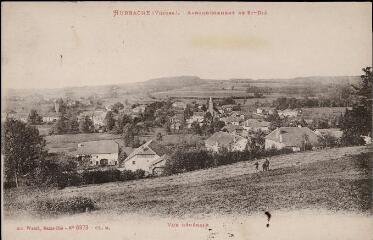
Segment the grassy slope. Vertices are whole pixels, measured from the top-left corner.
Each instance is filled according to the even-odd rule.
[[[217,168],[198,171],[166,177],[128,182],[122,182],[67,188],[63,190],[55,190],[48,192],[29,192],[26,199],[24,194],[12,191],[5,193],[5,210],[9,209],[8,202],[18,202],[17,206],[21,208],[27,208],[36,194],[57,197],[64,197],[76,195],[88,196],[94,199],[101,213],[137,213],[155,215],[161,214],[166,215],[183,216],[196,214],[200,215],[217,213],[228,214],[241,214],[265,210],[288,209],[321,208],[336,210],[352,210],[362,212],[368,212],[371,208],[372,170],[372,155],[371,148],[363,147],[344,148],[324,150],[278,156],[271,159],[272,171],[255,173],[252,162],[242,162]]]

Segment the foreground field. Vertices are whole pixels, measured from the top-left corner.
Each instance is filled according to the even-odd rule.
[[[75,187],[70,187],[62,190],[40,191],[16,190],[6,191],[4,197],[5,202],[4,209],[7,216],[24,214],[33,207],[36,198],[83,196],[93,199],[97,208],[96,214],[135,214],[173,216],[207,216],[211,214],[237,215],[250,214],[267,210],[322,209],[333,210],[343,210],[366,213],[371,209],[372,170],[372,152],[370,147],[350,147],[307,152],[273,157],[271,161],[271,172],[256,172],[252,162],[243,162],[211,169],[152,179]]]

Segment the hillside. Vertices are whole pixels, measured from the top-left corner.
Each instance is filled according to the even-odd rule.
[[[55,197],[84,196],[92,198],[96,203],[98,213],[119,214],[136,214],[174,216],[186,216],[218,214],[251,214],[268,209],[272,210],[297,209],[317,209],[353,211],[368,213],[371,208],[371,197],[372,177],[370,173],[372,166],[372,150],[368,147],[344,147],[346,148],[330,149],[276,156],[271,159],[271,172],[255,172],[253,162],[240,162],[235,164],[160,178],[74,187],[46,192],[34,191],[28,193],[26,199],[24,194],[13,190],[5,193],[4,197],[5,203],[4,208],[6,213],[11,215],[26,212],[33,207],[33,200],[36,196],[41,197]]]

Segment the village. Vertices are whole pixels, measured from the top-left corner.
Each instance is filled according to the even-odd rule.
[[[169,99],[139,104],[133,104],[117,102],[109,105],[104,105],[97,100],[62,98],[48,100],[52,103],[46,113],[39,113],[35,110],[31,110],[29,114],[19,114],[14,111],[9,111],[3,115],[3,122],[5,118],[14,119],[36,126],[47,141],[48,152],[56,158],[72,159],[78,172],[86,171],[125,170],[134,172],[139,170],[143,176],[160,176],[164,174],[167,161],[171,161],[177,149],[181,147],[185,150],[203,150],[213,154],[229,152],[288,150],[290,152],[295,152],[340,146],[343,132],[340,128],[342,118],[351,107],[303,107],[279,109],[273,105],[284,99],[275,99],[271,105],[263,106],[257,103],[252,105],[242,104],[231,97],[219,98],[206,97],[198,100],[188,99]],[[362,136],[366,144],[371,143],[371,136]],[[264,95],[255,94],[259,98]]]

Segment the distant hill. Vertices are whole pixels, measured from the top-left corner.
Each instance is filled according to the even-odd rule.
[[[320,84],[318,83],[325,84],[351,84],[356,83],[360,81],[360,76],[312,76],[308,77],[304,77],[288,78],[275,79],[277,78],[265,79],[230,79],[227,81],[232,81],[238,83],[280,83],[295,84],[299,85]]]
[[[177,76],[173,77],[166,77],[147,80],[148,81],[137,83],[138,84],[144,86],[142,87],[147,87],[153,89],[159,89],[168,90],[177,88],[181,88],[185,87],[192,86],[200,85],[206,83],[206,80],[200,79],[199,77],[195,76]]]
[[[236,90],[241,89],[243,92],[247,84],[272,87],[276,86],[279,88],[284,87],[295,86],[300,87],[305,86],[309,87],[333,84],[355,84],[360,81],[360,76],[319,76],[303,77],[280,79],[281,78],[265,79],[252,79],[248,78],[219,80],[209,79],[202,79],[197,76],[175,76],[171,77],[166,77],[151,79],[143,82],[139,82],[119,84],[110,84],[98,86],[90,86],[70,87],[50,89],[10,89],[6,94],[10,96],[27,97],[29,101],[37,95],[51,99],[59,97],[66,97],[67,93],[75,97],[81,97],[96,96],[106,98],[112,96],[113,89],[116,91],[118,96],[124,97],[129,95],[133,96],[137,96],[144,99],[149,97],[153,93],[157,93],[161,92],[171,96],[173,91],[179,94],[178,90],[187,88],[190,94],[194,96],[193,92],[201,92],[202,89],[212,91],[219,91],[223,88],[230,89],[234,84]]]

